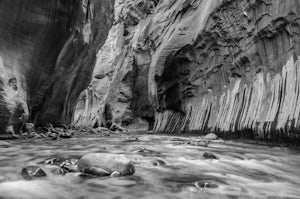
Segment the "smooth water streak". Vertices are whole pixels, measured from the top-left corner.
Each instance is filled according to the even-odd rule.
[[[241,142],[217,140],[212,142],[208,142],[208,146],[199,144],[198,146],[190,143],[203,142],[200,136],[185,137],[161,135],[140,134],[122,135],[115,134],[110,136],[77,137],[70,139],[54,141],[45,139],[29,140],[0,141],[0,198],[67,198],[122,198],[126,199],[133,198],[267,198],[300,198],[300,151],[283,147],[275,147],[251,144]],[[115,178],[104,177],[100,178],[81,178],[78,173],[68,173],[64,175],[59,174],[58,167],[51,165],[43,165],[38,163],[50,157],[79,157],[90,152],[96,152],[118,154],[124,154],[134,162],[136,173],[130,176]],[[20,174],[22,168],[30,165],[38,165],[47,173],[48,177],[29,181],[24,180]],[[220,159],[203,159],[204,151],[211,152]],[[152,161],[161,160],[167,164],[156,166]],[[217,188],[209,188],[209,183],[217,186]]]

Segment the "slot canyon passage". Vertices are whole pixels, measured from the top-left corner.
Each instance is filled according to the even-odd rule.
[[[300,0],[0,0],[0,198],[19,199],[111,198],[116,199],[151,198],[166,198],[283,199],[300,199]]]

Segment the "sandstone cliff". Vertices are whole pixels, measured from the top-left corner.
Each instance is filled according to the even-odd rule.
[[[149,66],[151,59],[149,44],[140,46],[139,40],[145,40],[144,36],[140,36],[145,30],[149,19],[159,1],[137,0],[139,1],[123,0],[117,0],[115,4],[115,23],[110,32],[107,40],[105,44],[99,52],[97,56],[97,61],[95,69],[93,73],[93,79],[89,87],[81,95],[75,111],[74,123],[77,125],[90,125],[91,127],[106,126],[107,121],[111,121],[115,123],[120,124],[129,128],[148,130],[148,122],[154,124],[154,111],[148,99],[148,82]]]
[[[0,129],[0,133],[7,132],[12,133],[18,130],[23,122],[30,121],[36,124],[41,124],[52,123],[56,125],[67,124],[71,122],[75,106],[79,95],[88,85],[91,79],[91,75],[96,61],[96,54],[105,41],[107,35],[113,21],[113,0],[17,0],[13,1],[9,0],[0,0]]]
[[[174,0],[132,1],[120,0],[115,25],[110,34],[109,39],[98,55],[93,81],[89,89],[82,93],[75,116],[75,123],[80,124],[87,123],[93,126],[103,125],[104,121],[108,119],[124,125],[137,124],[137,117],[149,122],[155,119],[154,132],[169,132],[214,131],[221,132],[252,133],[265,138],[271,138],[277,135],[292,137],[299,137],[298,131],[300,127],[299,115],[300,111],[299,34],[299,23],[300,9],[298,0],[283,1],[275,0]]]

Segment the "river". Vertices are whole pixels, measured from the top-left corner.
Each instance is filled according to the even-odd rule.
[[[236,141],[228,141],[216,140],[203,145],[203,139],[198,136],[185,137],[164,135],[142,134],[113,134],[109,136],[99,135],[84,137],[74,137],[70,139],[54,140],[44,139],[22,140],[10,140],[0,141],[0,198],[24,198],[33,199],[37,198],[56,199],[73,198],[71,199],[100,198],[127,199],[140,198],[156,199],[163,198],[212,198],[226,198],[230,199],[243,198],[288,198],[293,199],[300,198],[300,150],[283,147],[254,144]],[[58,174],[56,166],[50,165],[38,164],[48,158],[55,157],[78,157],[93,152],[120,154],[124,154],[134,163],[135,169],[134,175],[130,176],[112,178],[108,177],[88,178],[81,177],[78,173],[68,173],[64,175]],[[20,175],[22,168],[30,165],[38,165],[47,173],[47,177],[27,181]],[[206,159],[202,156],[204,152],[211,152],[219,159]],[[153,165],[153,160],[162,160],[166,165]],[[210,183],[217,186],[211,187],[204,183]]]

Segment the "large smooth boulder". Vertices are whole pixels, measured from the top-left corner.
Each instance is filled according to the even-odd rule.
[[[110,154],[100,153],[89,153],[80,158],[78,164],[78,168],[81,172],[96,175],[94,174],[105,175],[105,174],[109,175],[115,172],[119,173],[120,176],[131,175],[135,172],[135,169],[131,161],[127,158],[121,155]]]

